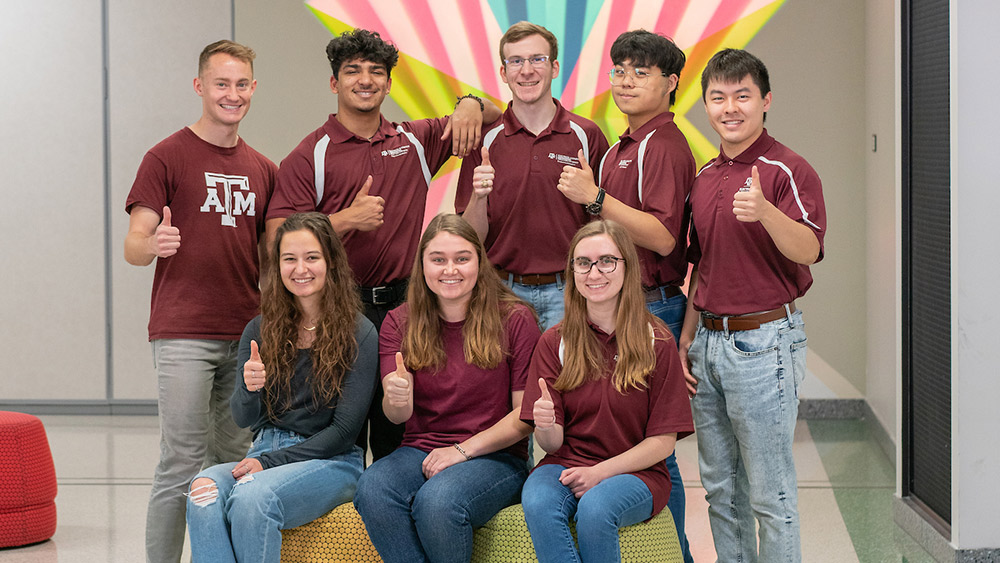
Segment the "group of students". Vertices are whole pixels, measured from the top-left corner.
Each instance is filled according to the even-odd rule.
[[[195,561],[279,561],[281,530],[301,525],[352,499],[384,561],[469,561],[473,532],[506,506],[520,502],[540,561],[620,561],[617,529],[671,510],[686,561],[692,560],[684,531],[684,490],[673,452],[675,442],[698,428],[700,467],[719,561],[800,560],[795,474],[791,443],[807,340],[794,302],[812,284],[808,266],[822,258],[825,215],[819,178],[804,160],[769,136],[762,125],[772,98],[765,65],[744,50],[723,49],[710,60],[701,81],[707,115],[721,142],[720,155],[699,170],[670,112],[686,57],[667,37],[641,30],[622,33],[611,48],[610,92],[630,127],[611,148],[595,123],[568,112],[552,97],[551,82],[559,73],[556,38],[542,26],[519,21],[500,39],[501,75],[513,97],[505,111],[472,95],[462,96],[452,116],[393,124],[380,114],[399,52],[376,33],[353,29],[326,46],[339,109],[276,167],[237,136],[254,90],[252,49],[224,40],[204,48],[193,88],[203,99],[203,118],[154,147],[143,160],[125,207],[131,217],[125,259],[141,266],[156,260],[149,332],[160,389],[161,451],[147,517],[147,561],[178,561],[186,517]],[[464,157],[453,214],[440,214],[420,233],[429,180],[451,155]],[[547,453],[534,468],[529,467],[528,435]],[[694,264],[687,299],[682,290],[690,263]],[[375,463],[364,469],[367,448]]]

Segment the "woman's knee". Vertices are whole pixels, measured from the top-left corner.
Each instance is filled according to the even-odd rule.
[[[197,477],[191,484],[188,494],[188,504],[196,508],[202,508],[210,506],[218,501],[218,488],[215,481],[207,477]]]

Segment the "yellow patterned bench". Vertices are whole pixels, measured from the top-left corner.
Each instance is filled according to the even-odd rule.
[[[383,563],[371,543],[360,517],[351,503],[345,503],[309,524],[282,532],[283,538],[281,557],[282,563],[325,563],[330,562]],[[521,505],[514,505],[503,510],[474,534],[472,563],[538,563],[524,519]],[[619,534],[623,563],[681,563],[682,558],[674,524],[669,511],[665,509],[650,521],[621,529]]]

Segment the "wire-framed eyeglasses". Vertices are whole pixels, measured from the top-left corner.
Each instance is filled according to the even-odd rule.
[[[607,73],[611,84],[616,86],[622,84],[626,76],[630,76],[635,86],[640,87],[644,86],[647,82],[650,76],[654,76],[656,74],[640,69],[629,69],[616,66]],[[661,72],[660,75],[667,76],[666,72]]]
[[[532,67],[539,68],[544,67],[545,63],[551,58],[547,55],[536,55],[527,58],[517,57],[513,57],[509,59],[504,59],[504,63],[507,69],[520,69],[527,61]]]
[[[585,275],[589,274],[596,264],[598,272],[607,274],[615,271],[617,266],[618,262],[625,262],[625,259],[609,255],[604,255],[593,261],[586,257],[578,257],[572,260],[571,264],[573,270],[576,274]]]

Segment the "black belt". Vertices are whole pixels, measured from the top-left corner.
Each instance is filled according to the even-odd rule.
[[[376,306],[389,305],[405,300],[408,282],[408,280],[404,279],[385,286],[373,287],[358,287],[362,302]]]
[[[644,287],[645,299],[646,304],[658,302],[675,297],[682,294],[681,288],[677,286],[665,285],[666,286],[645,288]]]

